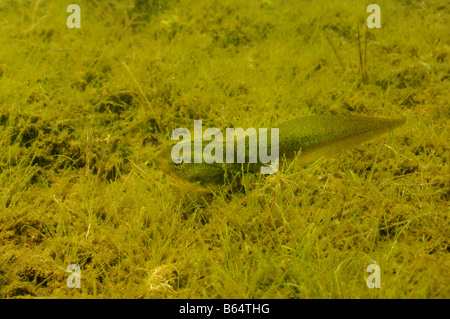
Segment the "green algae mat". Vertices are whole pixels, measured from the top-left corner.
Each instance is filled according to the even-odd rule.
[[[450,131],[450,4],[444,0],[375,1],[340,1],[244,0],[215,1],[175,0],[76,1],[76,7],[65,1],[5,0],[0,3],[0,298],[450,298]],[[201,193],[170,178],[156,165],[175,128],[192,128],[195,120],[202,120],[204,128],[268,127],[309,115],[362,116],[405,120],[405,124],[390,133],[310,164],[282,166],[277,173],[268,175],[249,174],[237,185]]]

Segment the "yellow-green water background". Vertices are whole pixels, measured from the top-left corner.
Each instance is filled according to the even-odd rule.
[[[381,8],[381,29],[365,29],[367,1],[287,1],[283,0],[225,1],[165,1],[159,0],[77,1],[81,8],[81,29],[66,28],[67,6],[74,1],[33,1],[7,0],[0,2],[0,297],[109,298],[450,298],[449,158],[450,52],[450,4],[446,1],[376,1]],[[314,114],[349,114],[386,117],[406,117],[407,123],[393,133],[329,159],[284,174],[247,180],[241,189],[200,197],[171,183],[151,160],[175,127],[191,127],[194,119],[202,119],[205,127],[267,127],[296,117]],[[368,289],[366,267],[376,262],[381,267],[381,288]],[[68,289],[66,269],[72,263],[81,267],[81,288]],[[362,79],[357,27],[360,31],[361,50],[365,52],[367,79]]]

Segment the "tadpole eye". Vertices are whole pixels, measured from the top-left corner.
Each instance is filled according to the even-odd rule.
[[[183,160],[184,159],[180,156],[175,156],[177,157],[173,157],[172,160],[174,163],[175,164],[177,165],[182,164]]]

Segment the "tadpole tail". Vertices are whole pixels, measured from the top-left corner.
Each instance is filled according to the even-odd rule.
[[[405,119],[391,119],[372,117],[339,115],[333,116],[310,116],[288,122],[280,126],[280,153],[284,153],[287,158],[294,156],[295,152],[301,149],[301,154],[298,159],[300,163],[305,164],[316,160],[322,157],[332,156],[346,149],[352,148],[360,144],[390,131],[405,123]]]

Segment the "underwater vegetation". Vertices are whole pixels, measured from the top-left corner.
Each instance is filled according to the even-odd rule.
[[[67,28],[67,3],[53,0],[11,0],[0,2],[0,217],[0,298],[450,298],[450,168],[450,41],[449,32],[450,6],[447,1],[375,1],[381,9],[381,28],[366,28],[368,1],[289,1],[285,0],[223,1],[172,0],[78,1],[81,11],[81,28]],[[308,116],[360,116],[393,119],[405,118],[405,123],[391,132],[324,159],[318,159],[306,165],[285,165],[275,174],[264,176],[247,174],[238,186],[219,188],[210,193],[198,193],[170,179],[158,166],[154,157],[169,146],[171,132],[178,127],[191,127],[194,120],[202,120],[205,127],[227,128],[270,127]],[[376,264],[381,268],[381,288],[369,288],[367,267]],[[78,265],[81,273],[80,288],[68,288],[69,265]]]

